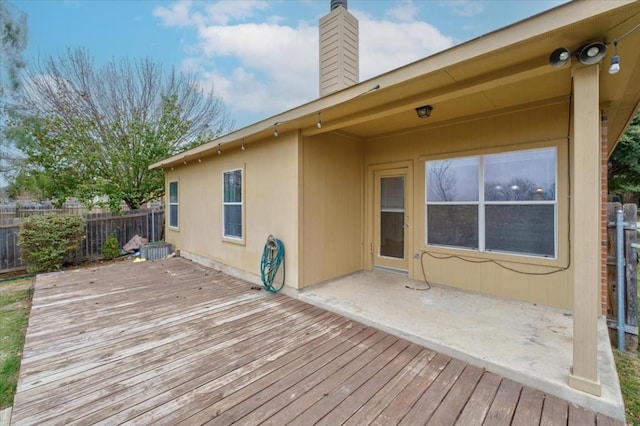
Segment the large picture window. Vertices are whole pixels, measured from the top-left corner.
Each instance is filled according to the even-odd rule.
[[[471,249],[484,252],[493,251],[555,258],[557,247],[557,199],[556,195],[557,153],[555,147],[496,154],[431,161],[425,162],[426,190],[426,244]]]
[[[170,181],[169,184],[169,228],[178,228],[178,181]]]
[[[223,234],[225,238],[230,238],[240,240],[243,238],[243,214],[242,177],[242,169],[238,169],[229,171],[223,173]]]

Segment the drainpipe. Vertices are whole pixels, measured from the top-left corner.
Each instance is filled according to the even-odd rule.
[[[624,352],[625,350],[625,305],[624,282],[624,251],[623,212],[620,208],[617,212],[616,221],[616,225],[617,245],[616,249],[617,283],[617,333],[618,347],[619,351]]]

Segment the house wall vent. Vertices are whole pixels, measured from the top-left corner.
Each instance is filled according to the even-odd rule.
[[[320,78],[319,85],[321,97],[359,83],[359,27],[357,19],[347,10],[347,0],[331,0],[332,9],[329,14],[320,19],[319,33],[319,74]]]

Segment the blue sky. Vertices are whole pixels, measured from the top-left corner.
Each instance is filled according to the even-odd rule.
[[[28,14],[29,42],[24,58],[30,62],[63,52],[66,48],[86,47],[98,65],[114,59],[148,57],[164,66],[195,73],[203,87],[212,88],[222,98],[239,128],[318,98],[318,20],[330,10],[330,0],[211,1],[99,0],[12,0],[14,7]],[[348,9],[360,22],[360,77],[361,81],[516,22],[562,4],[563,0],[528,0],[524,1],[478,0],[441,1],[437,0],[348,0]]]

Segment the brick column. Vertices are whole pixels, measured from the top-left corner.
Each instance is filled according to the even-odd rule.
[[[608,185],[608,118],[606,110],[601,110],[601,124],[600,129],[601,151],[601,293],[601,315],[607,316],[608,295],[607,288],[608,284],[607,279],[607,221]]]

